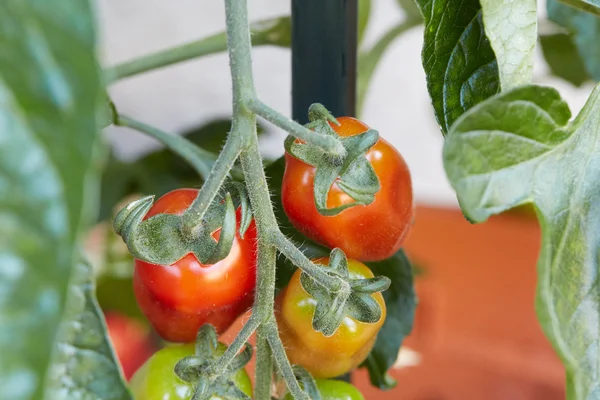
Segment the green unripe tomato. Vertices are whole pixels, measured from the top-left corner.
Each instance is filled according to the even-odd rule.
[[[360,391],[353,385],[343,381],[326,379],[316,379],[316,383],[321,395],[322,400],[364,400],[364,398]],[[293,397],[288,393],[285,398],[285,400],[293,400]]]
[[[194,343],[182,345],[173,345],[160,350],[153,355],[134,375],[130,383],[130,388],[135,400],[187,400],[191,399],[194,389],[193,385],[183,381],[174,373],[174,368],[178,361],[185,357],[194,355],[195,349]],[[241,369],[233,375],[235,385],[243,392],[250,396],[252,395],[252,385],[249,377],[245,370]],[[220,355],[225,351],[227,347],[220,343],[216,353]],[[222,400],[221,397],[213,396],[210,400]]]

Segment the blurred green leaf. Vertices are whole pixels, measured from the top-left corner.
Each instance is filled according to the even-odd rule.
[[[592,78],[596,81],[600,81],[600,46],[598,46],[598,39],[600,36],[600,17],[577,9],[565,4],[561,3],[556,0],[547,0],[547,10],[549,19],[554,22],[571,31],[574,37],[574,41],[587,71]]]
[[[537,312],[542,327],[564,363],[567,374],[567,393],[570,400],[600,398],[600,356],[599,341],[600,289],[598,256],[600,252],[600,185],[597,178],[600,173],[600,84],[596,87],[578,116],[573,121],[567,104],[554,88],[528,85],[492,97],[465,113],[455,124],[446,139],[444,149],[444,166],[464,212],[472,221],[483,222],[490,216],[529,202],[535,206],[542,233],[541,250],[538,261]]]
[[[133,282],[131,277],[120,277],[107,275],[100,278],[98,282],[97,295],[98,301],[104,311],[117,311],[124,315],[138,319],[146,322],[146,318],[138,306],[133,289]],[[133,270],[133,259],[130,266]]]
[[[371,0],[358,0],[358,46],[360,47],[364,37],[364,35],[368,26],[371,12]]]
[[[562,2],[582,11],[600,16],[600,0],[559,0]]]
[[[422,54],[423,65],[426,74],[428,91],[432,100],[436,118],[444,136],[454,121],[468,109],[500,91],[500,76],[496,58],[485,32],[479,0],[417,0],[425,20],[424,44]]]
[[[423,18],[420,9],[415,0],[396,0],[398,4],[403,10],[405,14],[407,20],[411,19],[418,20],[422,20]]]
[[[71,281],[65,309],[52,359],[52,365],[49,371],[49,382],[46,392],[46,400],[133,400],[123,379],[116,355],[109,339],[103,314],[95,298],[94,277],[91,267],[83,262],[75,267]]]
[[[591,79],[584,65],[583,61],[571,36],[562,33],[547,35],[540,37],[540,44],[546,61],[553,75],[564,79],[578,87]]]
[[[71,271],[76,262],[77,240],[81,228],[94,220],[101,150],[97,117],[102,94],[99,69],[95,58],[96,40],[93,15],[87,0],[65,0],[57,2],[26,0],[4,0],[0,5],[0,218],[0,397],[13,400],[41,399],[55,336],[61,319]]]

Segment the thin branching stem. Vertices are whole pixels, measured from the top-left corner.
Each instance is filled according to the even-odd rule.
[[[346,151],[340,141],[333,136],[326,135],[312,131],[300,124],[286,117],[258,99],[254,99],[249,105],[250,109],[259,116],[265,119],[280,128],[288,132],[297,138],[321,148],[325,151],[335,156],[344,156]]]
[[[215,376],[222,375],[238,353],[244,346],[252,335],[257,329],[261,322],[260,318],[253,314],[244,325],[236,337],[216,363],[212,365],[209,374]]]
[[[291,395],[297,400],[310,400],[309,396],[302,390],[291,365],[286,355],[285,350],[278,333],[277,326],[273,320],[265,326],[265,327],[269,344],[276,364],[286,384]]]
[[[257,374],[255,382],[254,393],[254,399],[270,399],[272,387],[272,377],[273,365],[272,354],[267,339],[265,330],[266,326],[261,324],[257,333],[257,337],[256,344],[257,342],[256,366],[264,371],[258,374]]]
[[[274,246],[296,266],[302,270],[321,285],[328,288],[331,292],[336,292],[340,290],[344,282],[341,280],[336,280],[324,272],[323,267],[319,267],[310,261],[297,246],[278,230],[278,231],[271,236],[271,240]]]
[[[117,65],[109,68],[105,71],[105,80],[107,84],[129,77],[209,55],[227,51],[227,37],[225,31],[205,38],[143,56]],[[289,26],[289,17],[278,17],[254,23],[257,29],[253,30],[252,42],[253,46],[270,45],[285,46],[289,40],[286,36]]]
[[[228,136],[227,140],[204,183],[197,197],[191,205],[186,213],[186,217],[183,222],[182,231],[194,236],[195,230],[201,227],[203,222],[202,220],[211,203],[213,202],[221,186],[227,177],[235,162],[239,156],[242,149],[242,145],[241,136],[236,132],[235,123],[232,131]]]

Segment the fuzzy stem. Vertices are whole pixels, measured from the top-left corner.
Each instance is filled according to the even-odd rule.
[[[160,51],[108,68],[105,73],[105,79],[107,84],[132,76],[204,56],[227,51],[227,34],[223,32],[175,47]],[[254,46],[266,45],[287,46],[289,39],[286,38],[286,34],[289,29],[289,17],[279,17],[258,22],[256,26],[260,29],[253,30],[252,42]]]
[[[301,388],[286,354],[278,333],[277,326],[273,321],[264,327],[267,329],[267,338],[272,351],[275,362],[281,374],[285,381],[289,391],[295,400],[310,400],[309,396]]]
[[[313,263],[284,235],[278,230],[271,238],[273,245],[296,266],[303,270],[308,275],[322,286],[327,288],[332,292],[340,291],[344,283],[342,280],[336,279],[326,274],[323,268],[317,266]]]
[[[273,366],[271,350],[267,340],[265,329],[265,325],[261,325],[257,334],[257,350],[256,357],[257,373],[254,390],[254,399],[269,399],[271,395],[272,376]]]
[[[229,172],[232,168],[242,149],[242,143],[240,134],[235,130],[235,124],[233,124],[233,128],[228,138],[212,169],[206,179],[197,197],[190,206],[183,221],[182,232],[194,237],[196,229],[202,226],[203,222],[202,220],[205,214],[227,176]]]
[[[253,314],[244,325],[234,340],[220,358],[217,363],[213,364],[208,372],[209,375],[216,376],[223,374],[234,358],[247,342],[252,334],[254,333],[261,322],[260,318]]]
[[[250,109],[258,115],[280,128],[288,132],[297,138],[321,148],[325,151],[335,156],[344,156],[346,151],[340,141],[333,136],[326,135],[312,131],[298,123],[284,116],[256,98],[249,104]]]
[[[256,116],[249,108],[256,97],[252,74],[250,36],[249,31],[246,0],[226,0],[227,29],[229,56],[233,87],[233,121],[234,131],[244,136],[242,140],[246,146],[240,156],[243,171],[257,226],[258,241],[257,284],[253,314],[259,316],[263,325],[258,328],[258,351],[264,359],[269,351],[265,337],[269,337],[271,329],[266,330],[270,325],[275,326],[274,331],[279,341],[273,315],[275,288],[276,260],[276,249],[271,243],[272,232],[279,231],[274,213],[258,146],[258,138],[256,132]],[[269,363],[265,365],[257,365],[256,380],[259,384],[257,400],[269,400],[270,389],[267,384],[271,378],[272,371]],[[292,373],[295,386],[299,386]],[[282,357],[288,362],[284,351]]]

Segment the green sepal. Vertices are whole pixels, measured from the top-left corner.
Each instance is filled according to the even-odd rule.
[[[240,208],[241,210],[241,214],[239,232],[240,237],[243,238],[252,221],[253,215],[248,193],[244,183],[236,181],[229,181],[223,187],[224,190],[234,195],[233,197],[235,209]]]
[[[245,186],[239,183],[230,182],[223,187],[210,205],[197,229],[192,232],[184,231],[184,222],[191,218],[189,209],[181,215],[161,214],[143,220],[153,203],[154,197],[148,196],[132,202],[119,211],[113,222],[113,227],[116,233],[122,237],[133,257],[151,263],[159,265],[170,265],[192,252],[202,264],[212,264],[225,258],[231,250],[236,233],[237,220],[235,211],[238,204],[241,209],[241,216],[239,232],[242,237],[248,228],[252,220],[252,213]],[[219,241],[215,240],[213,233],[220,229]],[[232,198],[231,192],[235,195],[235,202]]]
[[[337,278],[349,284],[338,291],[332,292],[317,282],[304,272],[300,275],[300,282],[303,289],[317,301],[312,322],[313,329],[327,337],[332,336],[340,325],[345,317],[349,317],[357,321],[365,323],[375,323],[382,317],[382,311],[379,305],[372,296],[373,293],[382,291],[387,289],[391,282],[389,278],[382,276],[374,278],[367,278],[353,279],[349,276],[347,258],[342,250],[336,248],[331,251],[329,267],[323,271],[333,279]]]
[[[225,258],[229,253],[232,247],[236,232],[236,214],[231,196],[228,192],[225,196],[225,214],[222,219],[222,223],[219,241],[217,243],[208,259],[204,261],[205,263],[212,264]]]
[[[377,130],[370,129],[363,133],[348,137],[338,137],[346,151],[346,155],[342,158],[332,157],[317,146],[296,141],[294,137],[290,136],[284,142],[285,150],[296,158],[315,168],[314,189],[314,195],[316,207],[319,213],[326,216],[336,215],[348,208],[359,205],[367,205],[373,202],[376,194],[380,189],[380,182],[370,162],[366,159],[365,154],[380,139]],[[327,199],[329,191],[334,183],[354,200],[354,202],[331,208],[327,208]],[[337,135],[327,122],[329,119],[314,120],[308,125],[319,133],[327,135]]]
[[[205,373],[222,355],[222,351],[219,351],[219,346],[218,337],[214,326],[206,324],[199,329],[196,340],[195,349],[195,355],[186,357],[180,360],[176,365],[174,369],[175,374],[181,379],[186,382],[196,384],[195,389],[192,399],[197,400],[208,400],[216,396],[223,399],[236,400],[247,400],[251,398],[241,391],[234,383],[233,376],[236,372],[245,367],[252,357],[252,347],[248,344],[243,351],[235,357],[224,373],[217,376],[210,377]]]

